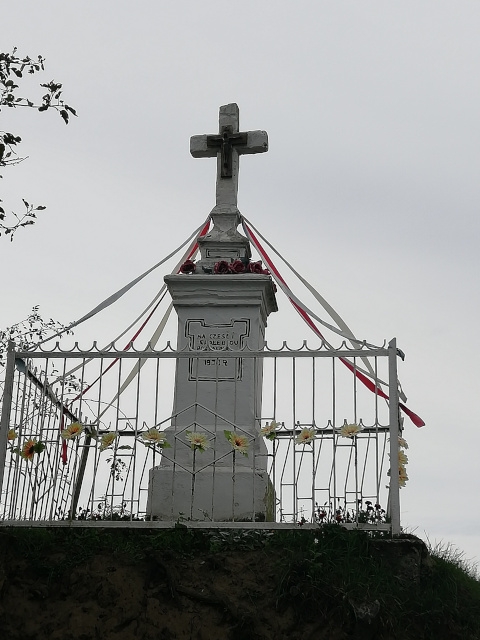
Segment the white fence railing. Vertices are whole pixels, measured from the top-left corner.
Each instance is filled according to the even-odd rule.
[[[194,364],[190,371],[199,371],[198,360],[209,356],[207,352],[149,351],[136,352],[61,350],[26,352],[9,349],[0,432],[0,519],[4,524],[74,522],[105,524],[108,520],[171,526],[179,514],[160,523],[150,510],[152,484],[149,480],[150,469],[166,466],[174,473],[187,473],[188,486],[180,490],[172,479],[172,491],[184,491],[180,520],[200,526],[217,526],[238,520],[238,492],[255,491],[257,469],[266,469],[270,491],[263,514],[259,514],[253,502],[250,516],[246,517],[244,508],[240,519],[252,526],[287,526],[334,521],[349,527],[400,531],[398,469],[398,444],[399,422],[395,340],[387,347],[331,350],[327,348],[291,350],[229,352],[223,355],[239,363],[251,358],[262,365],[261,402],[252,405],[262,407],[253,432],[214,412],[206,422],[206,410],[192,396],[191,421],[180,429],[168,431],[180,416],[171,414],[177,362],[188,357]],[[349,369],[341,365],[346,358],[355,370],[364,370],[366,358],[374,371],[374,384],[381,384],[390,401],[367,389]],[[218,519],[213,494],[225,490],[224,477],[232,477],[231,515]],[[243,448],[226,447],[226,433],[244,434]],[[253,481],[246,490],[239,480],[247,465],[251,470]],[[198,491],[212,491],[212,503],[198,502]],[[279,424],[264,436],[261,429],[275,421]],[[200,445],[193,447],[191,434],[201,434]],[[350,438],[345,425],[356,425]],[[222,393],[221,381],[217,382],[216,393]]]

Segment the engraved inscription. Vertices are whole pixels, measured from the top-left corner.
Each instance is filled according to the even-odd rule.
[[[220,352],[242,350],[245,345],[245,341],[250,335],[250,322],[247,318],[239,320],[233,320],[227,324],[208,324],[203,320],[188,320],[186,324],[186,335],[190,349],[195,351]],[[210,356],[189,359],[189,380],[217,381],[242,380],[242,358],[215,357]]]
[[[234,260],[240,258],[240,249],[212,248],[205,248],[205,257],[215,259],[215,258],[220,259],[229,259]]]
[[[211,350],[215,351],[236,350],[241,349],[240,338],[239,334],[233,331],[225,331],[221,332],[217,331],[202,331],[193,336],[194,350]]]

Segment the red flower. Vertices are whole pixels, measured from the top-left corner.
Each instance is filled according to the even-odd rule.
[[[196,271],[196,267],[195,263],[191,260],[187,260],[181,265],[180,270],[180,272],[184,274],[188,274],[193,273]]]
[[[264,269],[262,266],[261,260],[256,262],[250,262],[247,268],[250,273],[261,274],[266,275],[270,275],[270,271],[268,269]]]
[[[231,273],[244,273],[245,271],[245,267],[244,263],[240,260],[235,260],[234,262],[229,265]]]
[[[261,261],[257,261],[259,262],[250,262],[248,265],[248,270],[250,273],[261,274],[264,272],[262,266]]]
[[[230,264],[226,261],[220,261],[214,264],[214,273],[219,274],[224,274],[229,273],[230,269]]]

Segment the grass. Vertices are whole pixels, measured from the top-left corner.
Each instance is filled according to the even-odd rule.
[[[104,553],[136,561],[146,560],[152,552],[168,552],[168,556],[180,555],[185,558],[201,555],[234,554],[237,558],[241,550],[259,553],[259,561],[276,574],[276,603],[279,608],[291,607],[300,620],[311,617],[344,627],[365,627],[372,638],[405,640],[480,639],[480,583],[475,567],[467,562],[463,554],[450,545],[439,545],[429,549],[415,536],[406,536],[396,542],[361,531],[348,531],[334,524],[321,526],[316,530],[296,530],[292,531],[218,530],[202,531],[184,528],[158,531],[78,529],[12,529],[0,531],[0,544],[7,552],[25,560],[31,572],[50,581],[56,580],[75,566],[84,563],[97,554]]]
[[[427,545],[430,555],[440,560],[446,561],[449,564],[455,566],[472,578],[478,581],[480,580],[479,568],[477,563],[468,559],[464,552],[451,543],[440,541],[433,546],[427,538]]]
[[[290,562],[285,566],[279,593],[280,602],[284,604],[295,594],[302,594],[299,605],[303,611],[320,606],[325,616],[341,619],[363,616],[364,626],[372,625],[374,616],[377,635],[371,637],[422,638],[426,640],[480,638],[480,583],[473,567],[464,560],[464,556],[449,545],[427,550],[421,564],[422,570],[416,573],[407,556],[399,557],[378,552],[378,546],[366,532],[348,531],[333,526],[324,528],[317,537],[318,542],[308,551],[303,543],[288,549]],[[405,540],[417,540],[421,550],[423,544],[412,535]]]

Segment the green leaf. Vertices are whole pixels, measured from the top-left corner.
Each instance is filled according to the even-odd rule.
[[[232,436],[232,432],[230,431],[224,430],[224,434],[227,440],[230,440]]]
[[[46,446],[43,442],[40,441],[33,446],[33,451],[37,453],[38,454],[42,453]]]

